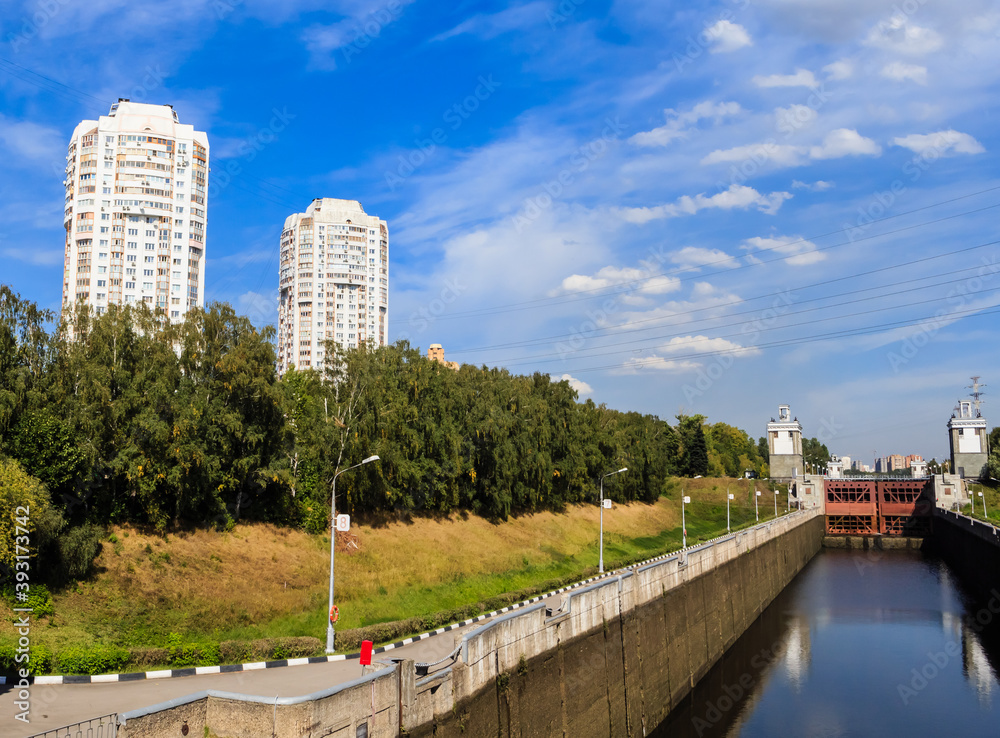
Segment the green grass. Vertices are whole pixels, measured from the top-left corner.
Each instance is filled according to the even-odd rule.
[[[125,527],[111,531],[91,578],[53,593],[54,615],[39,620],[32,632],[33,639],[56,651],[69,646],[108,643],[129,647],[166,646],[171,633],[179,634],[185,643],[310,635],[321,638],[325,634],[329,569],[329,538],[265,525],[246,525],[229,532],[197,531],[175,532],[165,537]],[[505,593],[556,585],[595,574],[598,560],[598,508],[589,505],[571,507],[563,513],[539,513],[496,524],[471,516],[416,520],[375,527],[355,526],[358,548],[346,549],[338,538],[336,597],[341,614],[338,631],[469,607]],[[732,505],[733,530],[756,523],[750,485],[742,480],[677,480],[656,504],[616,505],[605,513],[604,557],[607,570],[680,548],[680,490],[694,499],[685,509],[689,546],[726,532],[726,487],[737,496]],[[773,494],[765,490],[760,507],[761,521],[774,517]],[[8,617],[0,626],[0,641],[12,635]]]

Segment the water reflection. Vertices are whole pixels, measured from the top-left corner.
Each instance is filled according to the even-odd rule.
[[[912,551],[868,552],[826,550],[814,559],[652,735],[721,738],[771,736],[1000,735],[992,700],[997,688],[1000,662],[1000,592],[989,602],[974,602],[942,561]]]

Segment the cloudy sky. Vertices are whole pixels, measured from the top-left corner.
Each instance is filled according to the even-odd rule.
[[[973,374],[999,387],[1000,179],[997,175],[1000,11],[990,0],[761,0],[695,4],[620,0],[431,3],[427,0],[89,0],[5,2],[0,23],[0,251],[3,282],[46,307],[59,308],[62,273],[62,171],[68,138],[78,121],[103,115],[117,98],[174,105],[181,120],[209,133],[212,161],[207,248],[207,296],[232,303],[259,324],[275,322],[279,233],[284,218],[321,196],[356,199],[390,225],[390,340],[444,344],[449,359],[568,378],[585,398],[667,418],[684,411],[740,426],[757,437],[782,402],[834,452],[864,459],[894,453],[947,454],[946,421]],[[1000,397],[984,406],[984,416],[1000,418]]]

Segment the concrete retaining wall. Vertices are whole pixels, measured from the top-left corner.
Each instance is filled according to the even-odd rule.
[[[455,655],[441,664],[417,666],[406,660],[355,681],[305,697],[275,699],[208,691],[119,716],[120,738],[210,734],[223,738],[286,738],[426,736],[643,736],[658,726],[820,548],[825,526],[821,513],[815,510],[795,513],[608,577],[588,586],[497,618],[457,639]]]
[[[995,526],[946,510],[936,509],[932,536],[928,540],[930,547],[970,586],[983,595],[992,596],[992,591],[1000,586],[1000,530]]]
[[[622,574],[567,595],[561,607],[554,611],[540,604],[521,613],[512,614],[464,635],[459,658],[453,666],[419,680],[401,707],[404,728],[413,736],[550,736],[643,736],[657,726],[820,548],[824,530],[823,517],[809,510],[739,533]]]

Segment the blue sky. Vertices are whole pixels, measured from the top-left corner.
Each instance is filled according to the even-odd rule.
[[[1000,10],[989,1],[751,0],[705,4],[584,0],[508,3],[407,1],[107,0],[6,2],[0,24],[0,241],[3,281],[44,306],[58,308],[62,274],[62,169],[68,137],[79,120],[104,114],[117,97],[174,105],[181,120],[209,133],[212,161],[207,244],[207,297],[230,302],[258,324],[275,322],[278,242],[282,220],[320,196],[356,199],[390,224],[390,340],[444,344],[448,359],[572,378],[582,395],[616,408],[672,417],[681,411],[735,424],[758,436],[782,402],[834,452],[864,458],[891,453],[947,454],[946,421],[973,373],[997,384],[1000,263],[997,97],[1000,72]]]

